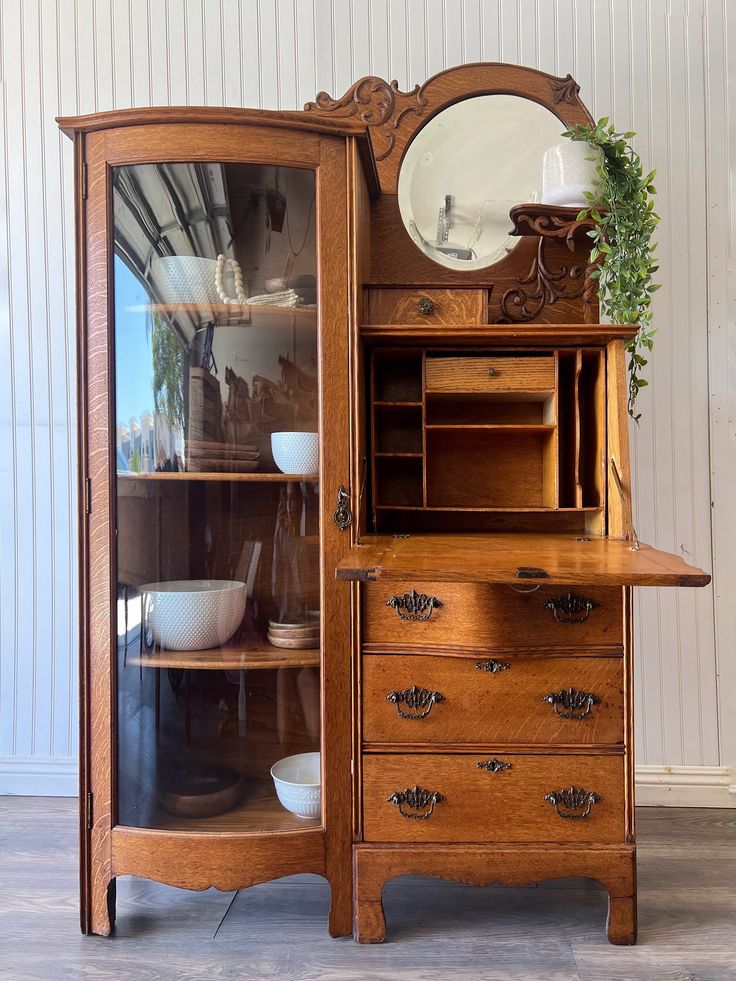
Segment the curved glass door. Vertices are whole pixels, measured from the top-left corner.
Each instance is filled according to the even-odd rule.
[[[115,414],[117,520],[117,822],[128,826],[189,831],[267,832],[320,826],[320,582],[318,365],[315,176],[311,170],[251,164],[177,163],[113,167]]]

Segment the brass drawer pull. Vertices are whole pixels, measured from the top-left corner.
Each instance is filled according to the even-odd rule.
[[[421,314],[428,316],[434,313],[435,305],[432,299],[426,296],[424,296],[419,299],[419,310]]]
[[[587,621],[591,611],[596,604],[590,599],[574,594],[569,593],[559,597],[550,599],[544,604],[544,608],[551,611],[556,622],[560,624],[579,624]]]
[[[353,516],[350,507],[350,497],[342,484],[338,489],[337,504],[332,517],[334,524],[338,527],[340,531],[345,531],[352,524]]]
[[[482,761],[476,763],[476,768],[485,770],[491,773],[501,772],[512,768],[513,764],[493,758],[493,759]]]
[[[494,367],[490,366],[489,368],[488,366],[487,372],[489,377],[494,377],[498,375],[499,373],[498,369]]]
[[[410,688],[400,691],[394,691],[386,695],[386,699],[396,705],[398,715],[405,720],[422,719],[428,716],[435,704],[444,700],[444,696],[436,691],[430,691],[423,688],[419,689],[415,685]],[[411,712],[404,712],[401,707],[402,702]]]
[[[572,787],[555,791],[545,794],[544,799],[554,806],[559,817],[567,819],[584,819],[588,817],[594,804],[602,800],[601,796],[594,792],[590,792],[570,786]]]
[[[595,694],[577,690],[571,687],[557,692],[552,692],[541,699],[553,706],[556,715],[562,719],[582,720],[589,716],[593,705],[598,703],[602,700]]]
[[[504,670],[510,669],[511,664],[507,662],[501,662],[493,659],[475,663],[475,668],[489,673],[494,674]]]
[[[402,817],[411,819],[426,820],[432,816],[436,804],[443,802],[446,798],[439,791],[432,791],[415,786],[414,788],[407,788],[402,791],[397,791],[387,798],[387,802],[396,805]],[[410,812],[403,810],[404,807],[411,808]]]
[[[410,621],[425,621],[429,620],[434,609],[443,606],[442,602],[438,598],[424,594],[418,594],[415,589],[412,592],[394,596],[386,601],[386,605],[395,609],[400,619]]]

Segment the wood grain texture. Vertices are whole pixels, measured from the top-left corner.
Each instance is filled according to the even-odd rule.
[[[426,380],[425,389],[428,394],[438,393],[471,394],[517,393],[552,394],[555,390],[555,364],[553,355],[518,357],[498,355],[493,357],[440,357],[428,355],[426,362]]]
[[[500,761],[512,766],[500,772],[488,772],[477,765],[498,757],[492,746],[483,754],[443,754],[365,755],[363,761],[363,801],[364,821],[363,840],[367,842],[484,842],[495,848],[502,842],[542,842],[611,843],[624,841],[624,767],[622,757],[582,755],[522,755],[506,752]],[[555,806],[544,798],[546,794],[573,787],[600,795],[585,819],[560,818]],[[390,802],[391,795],[416,787],[443,795],[435,806],[414,807]],[[404,816],[422,814],[421,818]],[[584,813],[585,807],[573,813]]]
[[[484,290],[452,289],[443,290],[434,288],[419,290],[370,288],[367,292],[365,324],[396,324],[400,325],[425,324],[444,326],[482,324],[486,322],[486,294]]]
[[[436,579],[437,570],[441,569],[443,581],[463,582],[518,583],[520,569],[540,569],[546,571],[548,582],[569,585],[646,585],[702,587],[710,583],[710,576],[675,555],[657,550],[642,543],[638,550],[632,550],[626,542],[606,538],[590,539],[553,534],[527,535],[509,532],[495,535],[412,535],[405,539],[366,536],[337,569],[337,577],[371,581],[378,580]]]
[[[478,658],[461,657],[366,655],[362,657],[363,687],[363,740],[373,743],[449,742],[570,744],[581,743],[623,743],[623,675],[621,658],[509,657],[499,663],[510,665],[494,674],[477,669]],[[582,718],[561,718],[545,697],[569,688],[595,695],[598,700]],[[403,700],[392,702],[387,696],[414,687],[441,695],[423,718],[404,718],[399,713],[418,715],[427,708],[410,709]],[[566,714],[583,715],[585,708]],[[566,713],[565,707],[557,704],[558,712]]]
[[[560,590],[546,585],[530,592],[517,592],[506,586],[418,579],[372,584],[363,587],[363,642],[390,648],[397,643],[405,650],[411,644],[417,651],[431,649],[436,644],[445,649],[452,646],[459,650],[492,650],[502,648],[546,645],[550,650],[562,645],[580,649],[592,644],[621,645],[623,635],[621,590],[614,588],[586,587],[584,593],[594,604],[586,621],[581,623],[558,623],[544,604],[559,597]],[[437,598],[442,605],[434,608],[429,619],[417,621],[401,619],[395,609],[388,604],[392,597],[413,592]]]
[[[610,943],[631,944],[636,941],[636,916],[635,891],[636,861],[635,850],[630,846],[578,846],[561,844],[553,847],[527,846],[491,849],[469,844],[400,846],[363,844],[354,847],[354,872],[356,884],[354,922],[354,938],[361,943],[381,943],[386,937],[386,923],[382,900],[383,885],[391,878],[402,875],[417,874],[437,876],[472,885],[499,884],[516,887],[565,876],[572,867],[577,870],[576,874],[601,881],[609,895],[608,935]]]

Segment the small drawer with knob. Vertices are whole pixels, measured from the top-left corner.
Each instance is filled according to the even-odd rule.
[[[433,355],[426,358],[426,391],[428,395],[487,395],[510,393],[526,393],[532,396],[551,396],[555,390],[555,359],[552,355],[500,356],[482,357]]]
[[[511,842],[536,841],[610,843],[625,840],[624,760],[622,756],[517,754],[502,751],[483,753],[382,755],[363,755],[363,840],[380,842]]]
[[[476,326],[486,323],[486,291],[479,289],[413,289],[383,288],[368,290],[366,302],[366,323],[373,325],[397,325]]]
[[[363,742],[370,745],[431,743],[466,744],[486,743],[612,745],[623,744],[623,662],[621,657],[498,656],[493,658],[407,655],[365,655],[362,660]]]
[[[363,588],[363,639],[365,652],[401,653],[465,649],[490,650],[497,648],[561,648],[577,651],[590,646],[613,647],[620,654],[623,642],[623,593],[619,587],[565,587],[526,583],[520,584],[452,583],[419,580],[368,583]]]

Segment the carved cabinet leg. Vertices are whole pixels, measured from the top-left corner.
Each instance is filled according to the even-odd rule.
[[[116,879],[93,878],[91,886],[89,928],[90,933],[101,936],[109,936],[115,927],[116,899]]]
[[[354,939],[360,943],[380,943],[384,941],[386,933],[386,923],[382,900],[382,891],[385,879],[382,873],[370,866],[356,849],[354,853],[353,869],[354,873],[353,887],[354,893]]]
[[[607,937],[610,944],[623,945],[632,945],[636,943],[637,935],[637,903],[635,895],[623,897],[614,896],[609,893],[609,901],[607,923]]]

